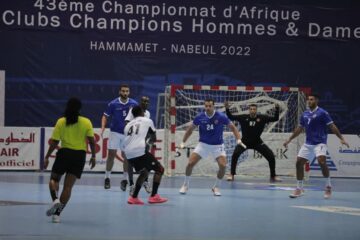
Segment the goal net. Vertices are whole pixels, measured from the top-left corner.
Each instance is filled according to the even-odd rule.
[[[270,123],[266,126],[262,135],[262,139],[273,151],[275,155],[277,163],[277,174],[282,175],[293,175],[295,167],[295,160],[297,152],[303,140],[301,137],[291,143],[288,149],[282,147],[283,142],[288,138],[291,133],[298,124],[300,116],[306,107],[306,95],[311,90],[307,88],[275,87],[213,86],[191,85],[172,85],[166,87],[165,94],[164,149],[164,161],[168,175],[184,174],[189,155],[196,146],[199,138],[197,129],[193,131],[192,136],[186,141],[184,150],[177,147],[181,142],[186,129],[195,117],[197,115],[204,110],[204,100],[209,98],[214,100],[216,110],[220,112],[225,112],[224,102],[228,101],[230,105],[230,110],[234,115],[243,114],[248,114],[248,108],[249,104],[256,104],[259,114],[273,115],[275,110],[275,104],[279,104],[280,110],[279,121]],[[248,175],[269,175],[269,171],[268,162],[259,154],[253,150],[248,150],[243,153],[238,162],[237,173]],[[193,170],[193,175],[212,176],[216,174],[218,166],[214,158],[203,159],[197,164]],[[228,161],[227,168],[230,168],[231,156],[236,145],[235,139],[231,131],[225,126],[224,133],[224,143]],[[241,132],[241,127],[235,122],[236,125]]]

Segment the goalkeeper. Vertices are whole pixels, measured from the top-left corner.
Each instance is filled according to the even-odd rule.
[[[227,179],[229,181],[234,181],[234,176],[236,173],[236,168],[238,159],[242,153],[248,149],[253,149],[263,155],[269,163],[270,173],[270,182],[281,182],[281,179],[276,176],[275,167],[275,158],[274,154],[270,148],[264,143],[260,137],[263,131],[266,124],[270,122],[274,122],[279,120],[279,106],[277,103],[275,106],[275,112],[274,116],[263,115],[257,114],[257,105],[253,104],[249,104],[249,114],[237,115],[232,115],[229,108],[229,103],[225,102],[226,113],[229,119],[233,121],[237,121],[240,123],[242,134],[242,142],[246,145],[247,149],[240,145],[236,145],[235,149],[232,155],[231,166],[231,172]]]

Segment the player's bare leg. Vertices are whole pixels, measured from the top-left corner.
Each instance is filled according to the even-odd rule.
[[[322,171],[323,176],[327,179],[326,182],[325,189],[324,198],[327,199],[331,197],[332,189],[330,178],[329,168],[328,167],[326,163],[326,156],[318,156],[317,159]]]
[[[192,153],[191,154],[188,163],[186,167],[185,175],[185,179],[183,184],[179,191],[181,194],[185,194],[187,191],[189,187],[189,179],[192,173],[193,167],[198,163],[201,158],[202,157],[198,154],[194,152]]]
[[[122,191],[126,191],[126,187],[128,183],[129,175],[128,176],[129,171],[128,170],[129,166],[128,161],[124,153],[122,151],[123,165],[123,178],[120,183],[120,187]],[[131,181],[133,176],[131,175]],[[132,174],[132,170],[131,173]]]
[[[293,193],[288,196],[291,198],[296,198],[302,196],[304,193],[303,186],[304,170],[304,166],[307,161],[308,160],[300,157],[297,157],[296,166],[296,170],[297,186]]]
[[[110,179],[111,173],[114,163],[114,161],[117,151],[116,149],[109,149],[108,152],[108,157],[106,161],[106,167],[105,176],[104,187],[105,189],[109,189],[111,188]]]
[[[226,166],[226,157],[224,156],[220,156],[216,159],[218,164],[219,168],[217,175],[217,178],[215,183],[213,187],[212,186],[212,190],[215,196],[221,196],[220,190],[221,184],[221,182],[225,174]]]

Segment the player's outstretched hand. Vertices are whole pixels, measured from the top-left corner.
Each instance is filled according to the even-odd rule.
[[[237,144],[241,146],[246,149],[247,148],[245,144],[243,143],[242,143],[241,139],[238,139],[237,142]]]
[[[184,149],[185,147],[185,146],[184,142],[181,142],[180,147],[179,145],[180,149]]]
[[[91,157],[89,162],[90,168],[91,169],[93,169],[94,168],[96,164],[96,160],[95,157]]]
[[[348,147],[349,149],[350,145],[343,139],[340,140],[341,144],[342,144]]]
[[[224,104],[224,105],[227,110],[230,106],[228,101],[225,101]]]
[[[285,148],[288,148],[288,144],[291,142],[288,140],[284,142],[283,145]]]

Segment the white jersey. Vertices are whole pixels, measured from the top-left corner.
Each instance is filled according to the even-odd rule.
[[[129,122],[126,126],[124,130],[125,138],[123,142],[122,150],[125,152],[127,159],[132,159],[144,155],[146,150],[146,137],[149,131],[149,130],[155,132],[154,122],[150,119],[145,117],[137,117]]]
[[[132,112],[132,107],[129,111],[128,115],[126,116],[125,121],[128,121],[129,122],[134,119]],[[145,117],[150,119],[150,112],[147,110],[145,110],[144,114],[144,118]]]

